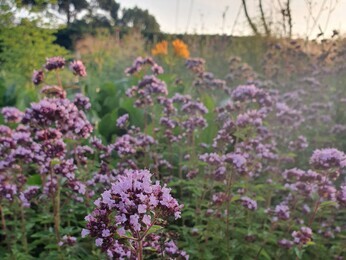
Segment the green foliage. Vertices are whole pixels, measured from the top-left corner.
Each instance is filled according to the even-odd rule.
[[[33,68],[39,69],[42,65],[42,61],[47,57],[53,56],[66,55],[67,51],[59,46],[54,44],[53,43],[55,39],[54,35],[55,30],[39,28],[34,20],[33,22],[23,19],[19,25],[1,29],[0,39],[2,48],[2,52],[0,54],[0,58],[3,62],[2,70],[3,70],[9,73],[18,74],[22,75],[28,79],[31,75]],[[21,38],[17,38],[19,34]]]
[[[158,32],[160,31],[160,27],[156,20],[154,16],[151,15],[148,11],[149,10],[143,10],[137,7],[135,7],[131,9],[124,9],[123,11],[123,15],[121,21],[125,26],[128,26],[133,27],[145,32]]]

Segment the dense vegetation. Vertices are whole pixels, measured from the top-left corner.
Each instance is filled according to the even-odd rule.
[[[148,40],[137,29],[121,35],[104,29],[74,40],[73,51],[68,51],[55,43],[55,31],[37,28],[37,22],[25,20],[14,26],[10,16],[1,19],[10,23],[1,27],[0,122],[0,210],[1,216],[0,259],[288,259],[345,259],[346,155],[345,74],[344,64],[346,43],[341,37],[318,42],[256,36],[240,38],[221,36],[212,37],[187,35],[181,36],[158,34]],[[14,32],[22,34],[22,41],[17,41]],[[39,1],[26,1],[34,4]]]

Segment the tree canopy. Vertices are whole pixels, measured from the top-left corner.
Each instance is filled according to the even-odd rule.
[[[160,30],[160,26],[153,15],[149,14],[148,10],[143,10],[137,7],[133,7],[135,8],[128,9],[124,9],[123,11],[123,15],[121,21],[123,25],[130,27],[134,27],[146,32],[159,32]]]

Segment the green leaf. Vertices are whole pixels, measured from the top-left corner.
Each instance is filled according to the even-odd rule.
[[[232,197],[231,202],[236,201],[237,201],[242,197],[240,195],[236,195]]]
[[[320,209],[322,209],[328,207],[337,207],[338,205],[338,203],[334,201],[324,201],[326,202],[322,202],[320,205]]]
[[[153,225],[149,230],[147,233],[147,235],[151,234],[163,229],[164,228],[158,225]]]
[[[111,141],[112,135],[114,135],[116,132],[116,125],[117,113],[115,110],[110,113],[106,114],[101,120],[98,126],[98,129],[100,133],[108,142]]]
[[[303,252],[301,249],[300,251],[298,247],[296,247],[295,246],[294,251],[298,259],[301,259],[302,257]]]
[[[144,111],[141,109],[135,108],[133,105],[133,100],[129,99],[124,99],[126,100],[122,100],[120,107],[121,108],[125,110],[129,115],[130,124],[133,125],[143,128],[144,126]]]
[[[39,174],[35,174],[31,176],[30,176],[27,181],[27,184],[30,185],[41,185],[42,183],[41,176]]]
[[[270,259],[268,260],[272,259],[265,249],[262,249],[261,254],[259,254],[265,258],[266,259]]]

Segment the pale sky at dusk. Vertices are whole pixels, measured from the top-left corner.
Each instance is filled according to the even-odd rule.
[[[207,34],[222,33],[237,35],[245,35],[251,32],[245,18],[243,9],[241,7],[241,0],[116,0],[120,4],[122,9],[137,6],[143,9],[148,9],[150,13],[154,15],[161,27],[161,31],[172,33],[203,33]],[[293,34],[297,36],[303,36],[310,35],[313,39],[319,31],[318,24],[329,38],[333,29],[339,30],[342,34],[346,32],[346,23],[345,19],[346,9],[346,0],[291,0],[291,4],[293,24]],[[282,20],[279,3],[285,3],[285,0],[263,0],[263,5],[267,16],[276,24]],[[255,18],[256,21],[260,21],[258,4],[258,0],[248,0],[247,2],[250,15]],[[316,19],[323,3],[325,4],[317,24],[313,30],[312,28],[314,22],[312,18],[308,19],[309,14],[307,2],[313,2],[312,14]],[[223,26],[222,14],[228,7],[225,17]],[[332,12],[330,7],[335,8]]]

